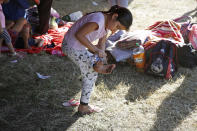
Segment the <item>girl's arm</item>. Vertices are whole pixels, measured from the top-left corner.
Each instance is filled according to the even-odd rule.
[[[100,49],[105,52],[106,46],[105,45],[107,37],[107,33],[106,35],[99,39],[98,44],[96,46]],[[104,58],[103,56],[103,61],[106,65],[107,63],[107,54]]]
[[[98,48],[104,51],[105,51],[105,45],[107,37],[107,33],[106,35],[99,39],[97,46]]]
[[[6,28],[7,30],[11,28],[15,25],[15,22],[10,20],[6,20]]]
[[[89,41],[86,37],[86,35],[98,29],[99,27],[97,23],[91,22],[89,22],[85,24],[76,32],[75,37],[79,40],[81,44],[88,48],[89,50],[95,54],[97,54],[101,57],[105,57],[106,56],[105,52],[98,48]]]

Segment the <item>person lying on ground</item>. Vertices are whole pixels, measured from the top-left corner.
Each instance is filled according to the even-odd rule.
[[[7,3],[2,5],[4,14],[5,14],[6,22],[6,26],[8,29],[8,31],[12,39],[12,44],[14,45],[17,38],[19,34],[20,33],[25,31],[28,26],[26,26],[27,22],[27,20],[25,18],[25,11],[28,7],[29,9],[29,4],[27,0],[11,0]],[[26,40],[27,40],[27,36],[25,35],[21,37],[25,38],[23,39]],[[22,34],[24,34],[23,32]]]

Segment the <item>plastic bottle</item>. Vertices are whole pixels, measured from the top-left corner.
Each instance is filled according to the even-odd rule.
[[[71,21],[76,21],[82,17],[83,15],[84,14],[80,11],[76,11],[78,12],[74,12],[70,14],[69,14]]]
[[[76,11],[78,12],[74,12],[70,14],[63,17],[61,18],[64,20],[68,22],[71,21],[75,22],[76,21],[79,19],[83,16],[83,13],[80,11]]]
[[[133,50],[133,57],[135,65],[138,71],[143,72],[144,71],[145,61],[144,47],[143,46],[138,44],[138,43],[135,44],[139,46]]]
[[[56,17],[51,17],[49,23],[49,28],[52,29],[57,29],[58,28],[58,24],[56,22]]]

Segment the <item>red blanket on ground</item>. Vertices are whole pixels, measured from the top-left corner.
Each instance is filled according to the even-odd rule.
[[[39,53],[44,50],[45,51],[48,53],[55,55],[63,56],[64,54],[62,52],[61,47],[63,39],[65,34],[72,25],[73,23],[71,22],[66,23],[64,26],[58,27],[60,28],[53,30],[55,29],[50,29],[48,30],[48,34],[45,34],[40,36],[36,36],[33,38],[38,39],[40,38],[44,40],[44,43],[42,47],[32,47],[32,49],[16,49],[17,53],[19,51],[30,53],[32,54],[35,53]],[[47,48],[47,45],[51,45],[53,42],[55,46],[51,48]],[[2,51],[6,51],[6,50],[5,46]],[[8,51],[8,48],[7,49]]]
[[[32,47],[32,49],[19,49],[16,51],[24,51],[30,53],[38,53],[42,51],[43,50],[44,50],[49,53],[55,55],[63,56],[63,54],[61,48],[62,42],[65,34],[72,25],[72,24],[74,24],[69,22],[64,25],[65,26],[59,27],[60,28],[53,30],[55,29],[50,29],[48,30],[48,34],[43,35],[34,37],[36,39],[40,38],[44,40],[44,42],[43,46],[39,48],[35,47]],[[55,46],[51,48],[47,48],[47,45],[51,45],[53,42],[55,45]]]

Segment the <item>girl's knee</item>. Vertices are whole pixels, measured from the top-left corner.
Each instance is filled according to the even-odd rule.
[[[6,21],[6,28],[8,29],[12,28],[15,24],[15,22],[13,21],[8,20],[10,21]]]
[[[22,31],[20,32],[27,33],[29,36],[31,28],[31,27],[32,26],[28,23],[24,25]]]

